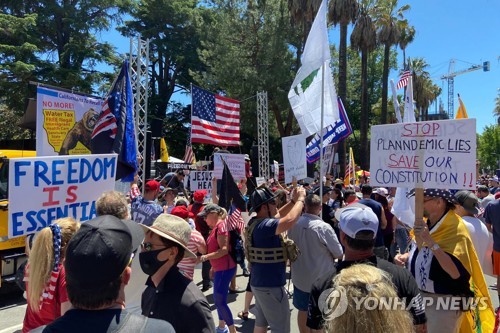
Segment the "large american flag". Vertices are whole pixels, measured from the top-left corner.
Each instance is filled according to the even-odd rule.
[[[409,77],[411,76],[411,71],[407,70],[405,70],[402,74],[398,82],[396,87],[398,90],[402,88],[407,86]]]
[[[211,93],[196,86],[192,86],[192,115],[191,142],[202,143],[223,146],[239,146],[240,132],[240,106],[239,101],[235,100]]]

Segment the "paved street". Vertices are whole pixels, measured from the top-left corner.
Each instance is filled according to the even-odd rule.
[[[7,333],[20,332],[26,307],[26,303],[22,297],[20,292],[13,292],[11,287],[10,292],[2,292],[0,295],[0,333]],[[251,307],[250,311],[251,313],[248,321],[243,321],[237,317],[237,313],[243,309],[245,293],[231,294],[228,297],[229,306],[235,319],[235,324],[237,331],[246,333],[253,332],[254,318]],[[298,333],[298,329],[296,324],[297,312],[293,307],[290,298],[291,316],[291,333]],[[218,321],[217,313],[213,304],[212,289],[209,289],[205,294],[210,304],[212,304],[212,313],[215,321]],[[246,288],[247,278],[241,275],[241,269],[238,267],[237,285],[241,288]],[[499,306],[496,290],[489,289],[493,304],[495,308]],[[201,265],[195,270],[194,281],[200,283],[201,279]],[[486,280],[488,285],[494,284],[497,280],[487,275]],[[293,288],[290,282],[290,292]]]

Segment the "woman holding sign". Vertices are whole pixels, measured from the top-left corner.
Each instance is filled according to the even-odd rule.
[[[411,245],[408,253],[401,255],[396,255],[394,262],[401,264],[406,264],[414,277],[422,293],[427,319],[428,333],[442,332],[445,327],[446,332],[492,332],[494,323],[494,316],[493,309],[480,264],[468,231],[461,218],[454,211],[454,199],[449,191],[438,189],[426,189],[424,192],[423,207],[427,222],[416,221],[414,229],[415,235],[415,240]]]
[[[80,227],[80,223],[76,222],[73,218],[62,218],[57,220],[50,226],[42,229],[36,236],[30,254],[28,264],[26,267],[25,276],[27,296],[27,305],[22,332],[28,332],[33,329],[50,323],[65,313],[71,305],[66,291],[65,271],[63,264],[66,247],[69,241]]]

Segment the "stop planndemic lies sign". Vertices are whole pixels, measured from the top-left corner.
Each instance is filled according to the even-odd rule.
[[[457,120],[447,120],[372,126],[371,131],[370,174],[370,185],[390,187],[412,187],[474,190],[476,183],[476,119],[459,119]]]
[[[117,159],[117,154],[103,154],[101,155],[74,155],[11,159],[9,163],[9,226],[8,230],[9,238],[21,236],[36,232],[49,225],[55,220],[62,217],[74,217],[77,221],[84,222],[96,217],[95,202],[102,192],[114,189]]]

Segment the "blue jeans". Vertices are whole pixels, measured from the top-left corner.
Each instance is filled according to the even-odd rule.
[[[395,241],[391,246],[391,255],[393,258],[396,254],[397,247],[398,249],[399,247],[399,254],[403,254],[407,252],[408,244],[408,232],[406,229],[402,228],[401,229],[397,228],[396,230],[395,228]]]
[[[227,270],[219,271],[215,272],[213,282],[214,282],[213,293],[214,301],[218,314],[219,320],[224,320],[228,326],[234,325],[233,317],[227,303],[227,297],[229,289],[229,285],[232,279],[236,272],[236,267]]]

